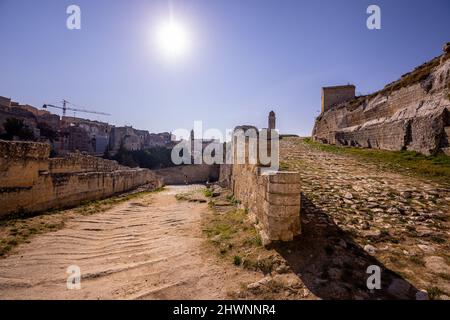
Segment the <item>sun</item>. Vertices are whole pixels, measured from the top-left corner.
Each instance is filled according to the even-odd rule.
[[[163,55],[166,57],[174,59],[175,58],[179,58],[187,54],[190,48],[190,40],[188,32],[186,27],[180,22],[176,22],[172,17],[171,19],[160,24],[157,30],[156,39],[159,47]]]

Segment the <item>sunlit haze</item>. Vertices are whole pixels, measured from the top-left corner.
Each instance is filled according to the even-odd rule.
[[[190,42],[188,30],[187,31],[186,26],[177,21],[172,17],[167,21],[163,22],[157,29],[156,35],[156,39],[158,43],[159,48],[164,56],[170,59],[177,59],[182,58],[183,55],[187,54],[190,48]]]

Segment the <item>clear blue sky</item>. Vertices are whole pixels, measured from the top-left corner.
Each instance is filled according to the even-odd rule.
[[[240,124],[253,124],[264,128],[268,112],[272,109],[277,113],[278,126],[282,133],[310,134],[314,120],[320,108],[320,90],[321,86],[354,83],[361,94],[377,90],[423,62],[441,54],[443,42],[450,41],[450,0],[416,1],[406,0],[384,1],[346,0],[338,1],[260,0],[171,0],[174,14],[184,22],[194,40],[190,54],[175,63],[168,63],[152,45],[152,30],[158,21],[169,16],[169,0],[96,0],[46,1],[0,0],[0,37],[1,41],[0,78],[0,94],[20,102],[38,106],[66,99],[90,109],[111,113],[111,117],[89,117],[120,125],[129,124],[136,128],[159,132],[192,127],[194,120],[202,120],[207,128],[227,129]],[[66,29],[66,7],[71,4],[80,5],[82,13],[82,30]],[[382,11],[382,30],[366,29],[366,10],[369,4],[378,4]]]

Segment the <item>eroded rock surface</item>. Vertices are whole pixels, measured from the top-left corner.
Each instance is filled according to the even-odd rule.
[[[450,55],[447,44],[444,48],[444,54],[420,66],[410,73],[404,75],[399,80],[387,85],[384,89],[368,96],[361,96],[347,102],[330,107],[317,118],[313,132],[313,137],[318,141],[325,143],[391,150],[413,150],[427,155],[441,150],[450,155]]]

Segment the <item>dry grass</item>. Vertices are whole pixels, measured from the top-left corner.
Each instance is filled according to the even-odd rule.
[[[263,247],[261,238],[248,215],[246,210],[231,207],[226,213],[220,213],[216,212],[214,207],[212,207],[208,216],[204,217],[203,224],[203,231],[207,236],[210,247],[222,258],[237,266],[240,266],[249,270],[260,271],[266,274],[271,272],[274,268],[276,264],[276,253],[272,250],[268,250]]]

